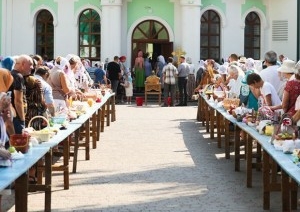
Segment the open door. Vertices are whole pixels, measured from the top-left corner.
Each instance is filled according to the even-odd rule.
[[[162,55],[167,59],[168,57],[172,57],[173,47],[173,42],[170,42],[166,43],[162,43],[161,46],[161,55]]]

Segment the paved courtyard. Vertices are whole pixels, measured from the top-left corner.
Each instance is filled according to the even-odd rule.
[[[218,150],[216,140],[211,140],[202,125],[196,121],[197,106],[179,107],[160,107],[153,105],[138,107],[134,105],[116,105],[117,113],[117,121],[112,123],[110,127],[106,127],[97,148],[91,150],[91,160],[85,162],[83,149],[80,152],[77,173],[70,175],[70,190],[63,190],[63,178],[61,173],[53,173],[52,211],[62,212],[69,211],[168,211],[244,211],[254,212],[262,211],[262,191],[261,172],[253,171],[253,188],[246,188],[245,164],[243,160],[240,172],[234,172],[234,154],[229,160],[225,159],[224,148]],[[44,195],[38,192],[29,193],[29,212],[43,211]],[[280,193],[271,193],[271,211],[281,211]],[[14,211],[13,199],[14,195],[5,198],[4,205],[4,211]]]

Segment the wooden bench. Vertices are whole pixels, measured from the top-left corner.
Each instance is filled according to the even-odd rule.
[[[147,77],[145,83],[145,105],[147,105],[147,97],[149,94],[152,95],[158,95],[158,100],[159,106],[161,103],[161,94],[162,96],[161,87],[160,78],[155,75],[150,75],[152,76]]]

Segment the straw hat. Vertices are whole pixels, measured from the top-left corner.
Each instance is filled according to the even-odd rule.
[[[240,57],[239,62],[240,63],[246,63],[247,59],[246,57]]]
[[[282,64],[278,69],[278,72],[285,73],[295,73],[296,69],[295,71],[295,65],[296,65],[295,61],[289,60],[284,60]]]

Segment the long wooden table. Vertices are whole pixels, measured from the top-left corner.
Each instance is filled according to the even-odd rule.
[[[64,175],[64,189],[69,189],[69,161],[70,139],[71,135],[75,134],[76,135],[71,137],[74,139],[76,152],[73,161],[73,172],[76,172],[77,160],[77,155],[80,129],[84,124],[86,131],[86,138],[89,145],[90,139],[90,119],[92,119],[92,128],[93,148],[96,148],[96,142],[100,139],[100,135],[102,118],[102,110],[104,110],[107,121],[109,127],[110,121],[116,121],[115,106],[115,93],[107,93],[102,99],[101,103],[96,103],[83,115],[80,118],[73,121],[69,124],[65,130],[61,130],[47,142],[44,142],[36,146],[30,148],[28,152],[23,159],[15,160],[12,166],[8,167],[0,167],[0,190],[4,189],[12,183],[15,182],[15,203],[16,211],[28,211],[27,202],[27,194],[29,190],[44,191],[45,193],[45,206],[44,211],[51,211],[51,195],[52,171],[63,171]],[[44,162],[38,169],[38,184],[34,185],[28,185],[28,171],[32,166],[40,161],[43,157],[45,158]],[[63,165],[57,167],[52,165],[52,149],[61,143],[63,143]],[[43,185],[41,177],[42,176],[41,172],[45,172],[45,181]],[[89,156],[89,148],[86,156]]]
[[[84,128],[85,136],[85,140],[83,144],[85,148],[85,159],[88,160],[90,159],[90,138],[92,135],[92,143],[94,150],[97,146],[97,143],[100,139],[100,132],[104,132],[104,122],[106,117],[107,126],[110,126],[110,121],[116,121],[115,108],[115,93],[107,93],[102,99],[100,103],[95,103],[87,109],[86,113],[82,115],[77,119],[70,122],[70,125],[80,125],[80,127]],[[79,143],[79,139],[80,129],[75,131],[74,155],[73,162],[73,173],[76,173],[77,169],[77,162]]]
[[[28,187],[29,189],[28,180],[28,170],[36,163],[45,156],[45,166],[48,174],[45,175],[45,186],[43,186],[43,190],[45,193],[45,204],[44,211],[51,211],[51,167],[52,159],[51,155],[51,151],[49,147],[40,147],[36,148],[30,148],[28,153],[24,154],[24,158],[16,160],[13,160],[12,166],[6,167],[0,167],[0,190],[2,190],[14,182],[15,182],[15,206],[16,212],[24,212],[28,211]]]
[[[205,124],[207,132],[210,132],[210,137],[214,139],[214,127],[216,122],[217,129],[218,147],[221,147],[221,135],[225,133],[225,152],[226,158],[229,158],[230,148],[228,137],[229,130],[227,127],[229,122],[235,125],[234,151],[235,153],[235,171],[240,171],[240,160],[245,157],[246,161],[246,187],[252,187],[252,169],[255,168],[258,170],[263,166],[263,209],[268,210],[270,207],[270,192],[277,191],[281,191],[282,197],[282,210],[284,211],[297,210],[297,184],[300,184],[300,168],[293,163],[291,155],[285,154],[283,152],[275,150],[274,146],[269,143],[270,137],[258,133],[257,130],[241,122],[237,122],[235,118],[222,108],[215,103],[200,95],[198,102],[197,120]],[[241,156],[240,149],[241,144],[240,135],[240,131],[244,132],[243,140],[245,145],[245,154]],[[282,170],[280,181],[277,180],[277,166],[280,166]],[[253,152],[253,140],[257,141],[256,153]],[[252,162],[255,157],[256,163]]]

